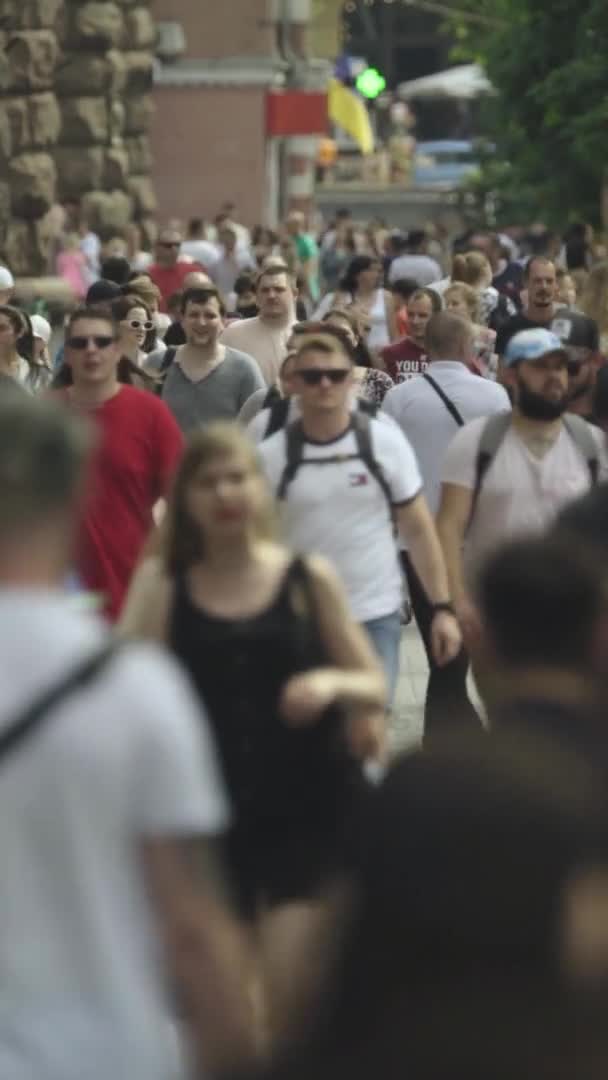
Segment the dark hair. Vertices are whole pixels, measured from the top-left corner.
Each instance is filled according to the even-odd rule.
[[[255,292],[255,276],[250,272],[244,272],[236,278],[233,290],[237,297],[240,297],[248,292]]]
[[[479,577],[479,599],[483,616],[499,658],[514,666],[588,669],[591,647],[598,620],[606,605],[595,565],[567,537],[555,536],[517,540],[507,545],[488,560]]]
[[[33,356],[33,332],[29,315],[13,305],[0,305],[0,314],[4,315],[10,322],[16,335],[16,344],[17,350],[20,356],[27,361],[30,366],[34,363]]]
[[[323,316],[322,323],[327,324],[332,317],[338,317],[347,322],[356,337],[356,343],[354,348],[353,359],[358,367],[374,368],[373,357],[367,344],[361,315],[353,304],[348,307],[334,307]]]
[[[427,241],[427,235],[424,229],[414,229],[409,231],[407,239],[408,239],[408,245],[411,250],[417,250]]]
[[[203,218],[197,217],[195,218],[191,218],[188,224],[188,236],[198,235],[202,232],[204,224]]]
[[[0,305],[0,314],[6,317],[11,324],[14,331],[18,337],[27,332],[28,325],[25,314],[18,308],[12,305]]]
[[[542,254],[534,254],[528,258],[524,266],[524,271],[523,278],[524,282],[528,282],[530,278],[533,267],[536,262],[548,264],[555,268],[555,263],[550,257]]]
[[[125,285],[129,281],[131,273],[131,265],[127,258],[120,256],[113,256],[104,260],[101,265],[101,277],[107,281],[111,281],[121,286]]]
[[[218,290],[213,286],[208,288],[193,288],[187,289],[182,293],[180,308],[182,314],[186,313],[187,308],[189,303],[205,304],[214,299],[217,301],[221,315],[224,316],[226,312],[225,304]]]
[[[86,295],[85,302],[87,305],[98,304],[107,304],[116,299],[121,295],[122,291],[121,286],[117,285],[115,281],[109,281],[102,278],[91,285]]]
[[[428,299],[431,303],[433,313],[436,314],[442,311],[442,303],[441,298],[437,292],[434,289],[425,287],[419,287],[409,297],[408,302],[424,298]]]
[[[112,336],[116,339],[118,335],[118,330],[113,312],[111,307],[102,308],[98,306],[93,307],[84,305],[77,308],[70,314],[66,324],[65,333],[66,346],[67,341],[72,334],[74,326],[81,320],[103,321],[108,323],[112,330]],[[73,381],[71,366],[65,360],[54,376],[51,385],[54,390],[72,385]],[[120,378],[120,365],[118,371],[119,381],[127,382],[131,379]]]
[[[566,536],[572,545],[578,547],[584,545],[594,550],[591,557],[596,566],[605,565],[608,555],[608,485],[598,484],[585,495],[567,504],[559,514],[554,527],[556,534]],[[604,371],[608,377],[608,367],[599,369],[598,376]],[[604,378],[604,383],[608,398],[608,387]],[[608,399],[605,407],[608,414]]]
[[[391,292],[401,297],[407,301],[413,293],[417,291],[419,287],[417,281],[412,278],[399,278],[390,285]]]
[[[419,753],[402,756],[370,800],[353,847],[345,883],[348,900],[336,914],[332,944],[333,962],[323,991],[288,1048],[266,1075],[276,1080],[371,1080],[470,1078],[558,1077],[580,1080],[602,1075],[581,1068],[581,1046],[589,1046],[589,1060],[597,1064],[598,1041],[606,1041],[602,1007],[605,984],[582,991],[564,964],[565,898],[575,874],[606,865],[605,789],[590,764],[549,741],[507,731],[468,737],[461,732]],[[419,828],[396,828],[398,822],[418,822]]]
[[[116,323],[125,320],[130,310],[136,307],[141,308],[146,312],[147,320],[154,322],[152,314],[145,301],[138,294],[128,294],[113,302],[111,306],[112,314]],[[154,326],[151,330],[147,331],[145,337],[143,345],[143,351],[149,353],[153,348],[156,341],[156,329]]]
[[[381,262],[380,257],[362,254],[356,255],[350,260],[345,273],[340,283],[340,289],[353,295],[357,288],[359,275],[365,271],[376,265],[381,267]]]

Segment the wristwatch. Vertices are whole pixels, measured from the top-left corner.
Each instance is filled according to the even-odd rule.
[[[450,601],[433,603],[431,606],[431,612],[432,618],[441,613],[447,613],[455,616],[455,611],[453,605]]]

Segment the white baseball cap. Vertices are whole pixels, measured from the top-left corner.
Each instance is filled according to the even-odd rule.
[[[15,282],[12,274],[8,268],[0,265],[0,289],[2,291],[14,288]]]
[[[33,336],[39,338],[47,345],[49,344],[51,338],[52,328],[48,321],[43,317],[38,314],[34,314],[30,318]]]

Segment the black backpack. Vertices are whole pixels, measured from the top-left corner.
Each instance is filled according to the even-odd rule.
[[[286,463],[276,493],[278,500],[285,501],[289,487],[301,466],[322,466],[352,460],[362,460],[369,472],[379,485],[388,505],[391,518],[395,529],[395,520],[393,498],[390,486],[379,463],[374,456],[371,432],[371,420],[377,411],[377,407],[368,402],[360,402],[358,407],[351,415],[352,428],[356,442],[356,453],[348,455],[338,454],[320,458],[305,459],[303,455],[306,441],[301,422],[297,421],[289,425],[286,431]]]

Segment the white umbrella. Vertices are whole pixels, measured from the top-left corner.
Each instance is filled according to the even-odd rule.
[[[495,92],[493,87],[482,68],[474,63],[451,68],[439,73],[405,82],[399,85],[397,89],[398,96],[404,100],[419,98],[451,98],[465,100],[470,100],[482,95]]]

